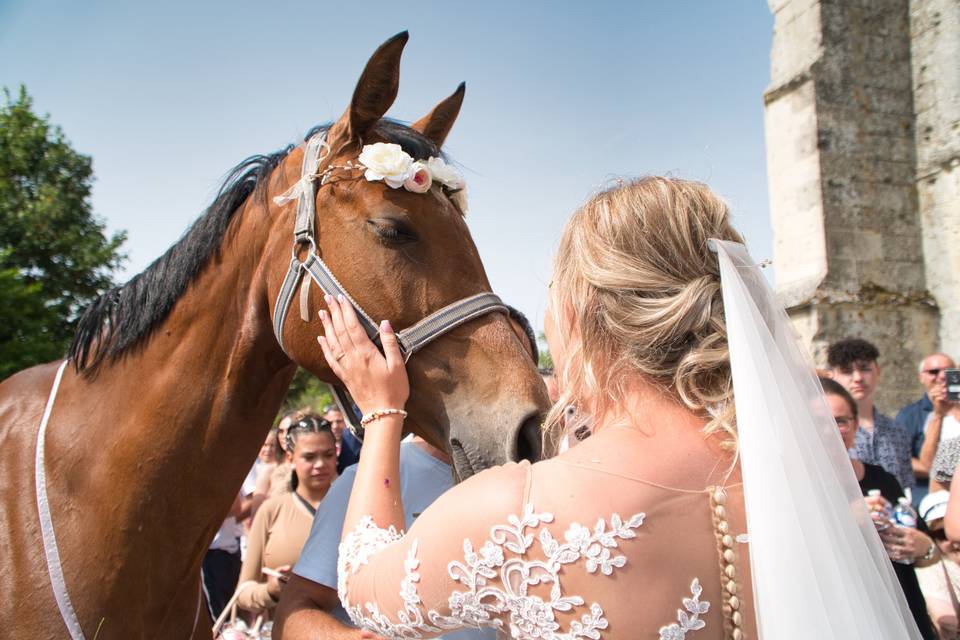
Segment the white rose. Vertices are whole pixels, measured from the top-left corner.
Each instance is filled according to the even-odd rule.
[[[364,146],[358,160],[366,169],[364,176],[369,181],[377,181],[382,180],[392,188],[400,188],[411,175],[413,163],[412,157],[403,150],[400,145],[391,143],[377,143]]]
[[[434,180],[453,190],[463,189],[465,184],[463,177],[457,170],[449,165],[440,157],[432,157],[427,160],[427,166]]]

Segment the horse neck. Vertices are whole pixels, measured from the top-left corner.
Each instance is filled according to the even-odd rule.
[[[114,417],[111,438],[114,454],[102,464],[113,466],[102,478],[130,478],[113,517],[141,517],[144,500],[160,511],[158,522],[168,522],[183,543],[206,544],[218,528],[251,465],[289,386],[295,367],[278,346],[272,330],[266,284],[267,268],[259,263],[270,235],[270,222],[264,209],[251,200],[236,214],[219,249],[143,347],[103,370],[93,384],[103,386],[116,405],[107,410]]]

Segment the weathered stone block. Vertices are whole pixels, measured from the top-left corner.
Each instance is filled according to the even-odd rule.
[[[778,23],[782,21],[782,26],[773,34],[774,46],[771,50],[771,79],[770,90],[774,90],[785,82],[791,81],[818,60],[821,54],[820,30],[816,27],[819,23],[819,10],[816,2],[811,2],[807,8],[798,10],[796,14],[777,16]],[[790,44],[782,46],[776,46],[781,41]]]
[[[955,0],[915,0],[911,5],[913,37],[913,72],[917,126],[917,156],[918,172],[921,177],[933,171],[951,157],[960,156],[960,3]]]
[[[937,173],[919,181],[917,186],[923,231],[922,235],[925,259],[925,274],[927,286],[939,305],[943,316],[940,332],[940,338],[943,349],[955,356],[960,356],[960,166],[947,166]]]
[[[774,227],[778,293],[788,306],[796,328],[821,362],[827,343],[848,335],[859,335],[879,344],[886,369],[881,389],[881,407],[891,412],[920,394],[914,370],[919,359],[940,345],[960,357],[960,145],[960,3],[955,0],[769,0],[775,21],[771,60],[773,81],[765,95],[771,213]],[[939,323],[938,301],[943,308],[943,324]]]
[[[923,269],[923,250],[922,241],[913,228],[913,233],[906,235],[895,235],[891,233],[885,234],[882,242],[881,259],[913,264]],[[925,288],[925,276],[921,273],[917,275],[920,285],[916,288],[921,289]]]

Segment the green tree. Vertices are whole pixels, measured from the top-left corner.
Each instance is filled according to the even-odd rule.
[[[127,237],[122,231],[107,238],[104,221],[93,214],[90,198],[93,175],[91,158],[78,153],[72,148],[59,127],[50,123],[49,116],[35,115],[31,98],[22,85],[15,99],[5,87],[0,108],[0,310],[0,380],[22,368],[60,357],[65,353],[73,334],[75,324],[86,305],[113,284],[113,276],[126,257],[118,250]]]
[[[546,339],[545,333],[542,330],[538,335],[538,343],[539,357],[538,366],[542,369],[553,369],[554,365]]]
[[[319,380],[306,370],[299,367],[290,386],[282,408],[281,413],[293,410],[308,408],[318,412],[322,411],[325,406],[333,403],[332,395],[327,384]]]

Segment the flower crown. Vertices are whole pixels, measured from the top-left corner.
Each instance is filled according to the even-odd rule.
[[[379,143],[364,145],[355,165],[350,163],[342,168],[364,168],[364,178],[369,181],[381,181],[393,189],[403,188],[414,193],[426,193],[436,181],[447,190],[453,203],[465,214],[467,210],[465,181],[459,171],[449,165],[440,157],[431,157],[425,161],[417,161],[404,151],[398,143]]]
[[[321,185],[327,184],[337,169],[346,170],[364,169],[364,178],[369,181],[382,181],[392,189],[402,188],[414,193],[426,193],[436,181],[446,190],[451,200],[465,216],[467,212],[466,185],[461,174],[439,157],[431,157],[424,161],[416,161],[396,143],[380,143],[364,145],[356,163],[350,161],[342,165],[331,165],[319,173],[314,173],[315,168],[305,169],[303,177],[284,194],[273,199],[278,204],[283,204],[297,198],[308,184],[319,177]],[[320,145],[330,151],[324,140]],[[318,153],[316,164],[320,162],[321,157]]]

